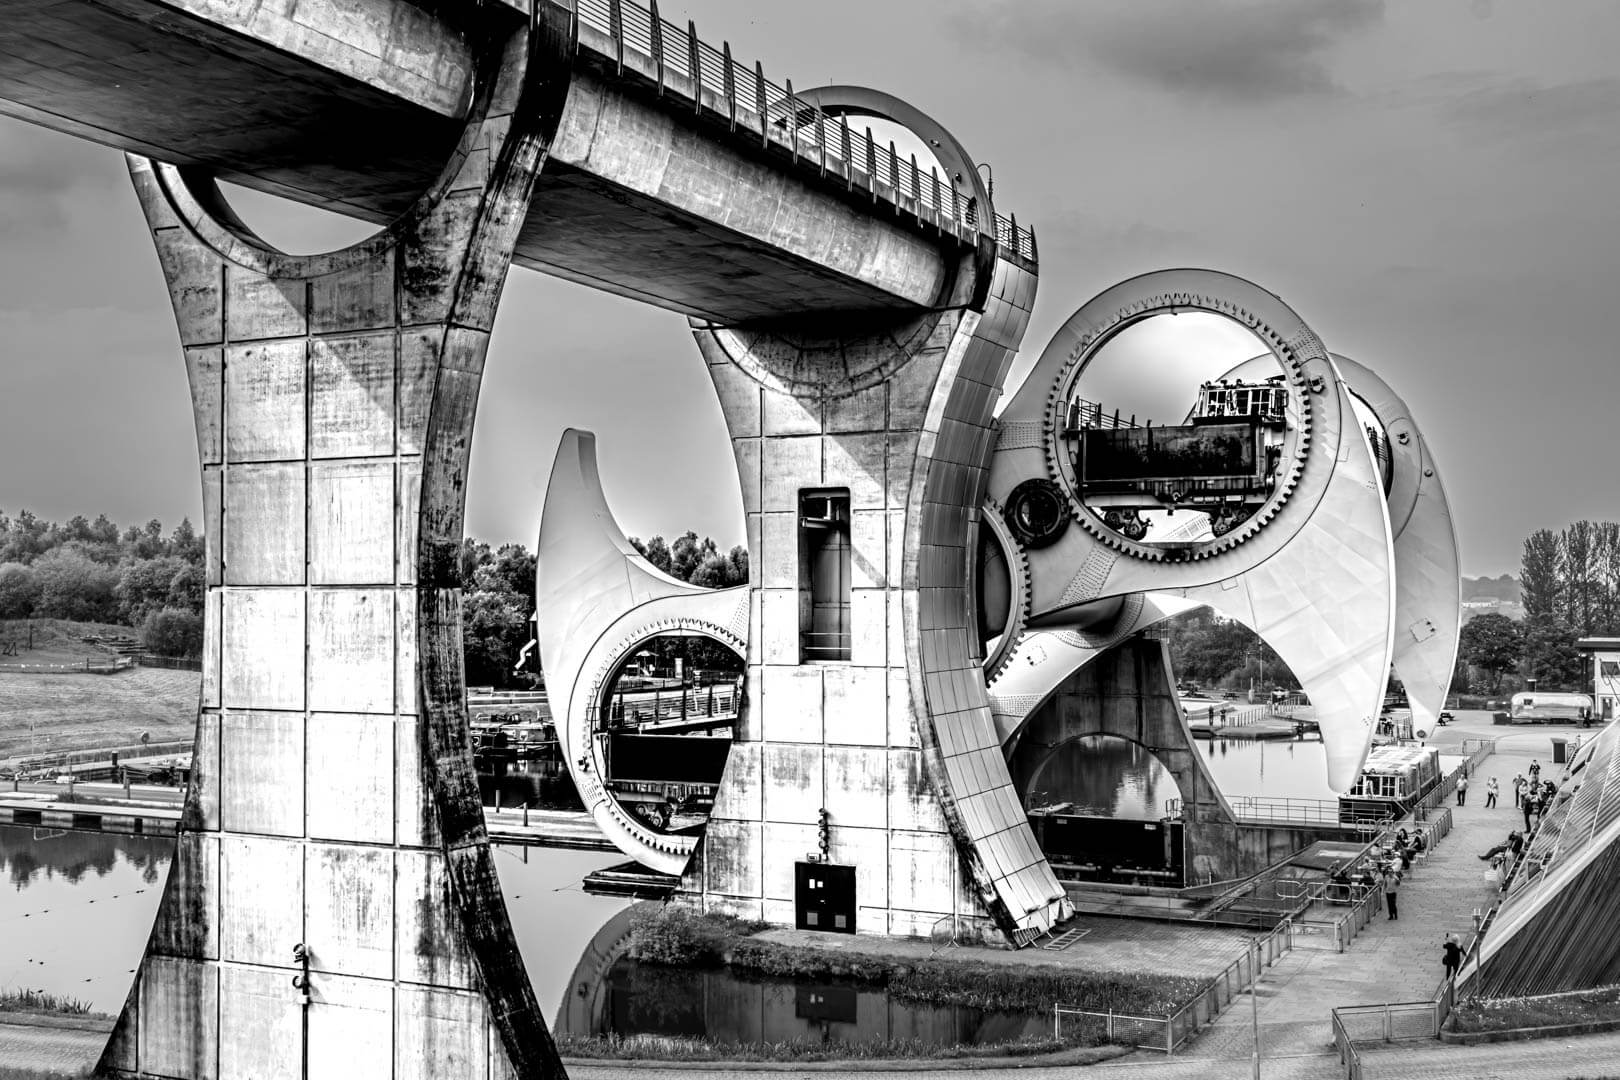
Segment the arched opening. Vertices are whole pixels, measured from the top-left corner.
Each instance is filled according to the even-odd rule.
[[[709,818],[744,703],[744,659],[729,645],[701,631],[680,629],[656,635],[627,650],[600,692],[593,734],[601,752],[602,778],[611,796],[644,826],[665,834],[699,834]]]
[[[1132,541],[1154,548],[1193,549],[1226,534],[1248,519],[1275,496],[1300,425],[1298,398],[1281,363],[1252,365],[1264,369],[1242,378],[1228,377],[1232,369],[1267,346],[1252,330],[1224,316],[1205,312],[1154,315],[1127,325],[1097,349],[1072,387],[1063,419],[1064,444],[1072,455],[1078,500],[1104,527]]]
[[[1022,796],[1035,837],[1061,880],[1182,885],[1185,860],[1182,824],[1173,808],[1182,797],[1174,776],[1148,748],[1132,740],[1102,733],[1073,736],[1033,756]]]

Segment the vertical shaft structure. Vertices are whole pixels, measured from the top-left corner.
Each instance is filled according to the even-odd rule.
[[[129,166],[173,298],[196,414],[208,545],[205,656],[194,765],[171,875],[135,985],[100,1065],[102,1073],[127,1076],[551,1077],[564,1075],[519,956],[494,871],[468,739],[461,654],[459,561],[468,452],[485,351],[512,250],[562,106],[574,29],[566,12],[543,4],[532,25],[491,8],[470,121],[444,174],[405,216],[372,238],[341,252],[299,258],[270,249],[232,215],[211,179],[135,157]]]

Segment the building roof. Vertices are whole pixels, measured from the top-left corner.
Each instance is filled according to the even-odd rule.
[[[1580,651],[1620,651],[1620,637],[1602,637],[1594,636],[1580,638],[1575,643],[1575,648]]]

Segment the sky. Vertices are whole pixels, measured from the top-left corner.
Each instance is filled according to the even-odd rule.
[[[1620,5],[1598,0],[1537,4],[1458,0],[1403,4],[1366,0],[836,0],[790,5],[744,0],[663,0],[661,12],[793,84],[865,83],[904,97],[945,125],[993,173],[997,208],[1037,230],[1041,286],[1009,394],[1055,331],[1085,300],[1126,277],[1171,266],[1204,266],[1245,276],[1286,299],[1334,350],[1374,368],[1407,400],[1438,462],[1456,520],[1466,575],[1516,572],[1524,536],[1580,518],[1620,519],[1620,472],[1612,468],[1620,374],[1611,334],[1620,264]],[[0,117],[0,511],[28,508],[53,520],[105,512],[119,523],[200,515],[194,436],[181,356],[163,281],[119,153]],[[494,331],[474,444],[467,519],[471,535],[533,546],[551,458],[565,426],[595,430],[609,502],[630,534],[710,534],[724,546],[743,541],[742,509],[721,416],[684,318],[517,268],[510,276]],[[257,198],[241,200],[249,223],[293,251],[340,245],[366,228]]]

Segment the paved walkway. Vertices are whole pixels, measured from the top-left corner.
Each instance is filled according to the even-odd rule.
[[[1465,737],[1497,737],[1498,751],[1475,771],[1466,806],[1452,806],[1453,830],[1408,876],[1400,894],[1400,919],[1371,921],[1343,954],[1301,944],[1264,971],[1254,1003],[1244,994],[1177,1058],[1142,1051],[1083,1069],[1099,1080],[1243,1080],[1252,1077],[1255,1003],[1265,1080],[1340,1080],[1343,1074],[1331,1039],[1330,1012],[1333,1006],[1431,1000],[1441,978],[1440,949],[1446,933],[1471,931],[1473,910],[1487,908],[1494,895],[1477,856],[1524,822],[1512,805],[1510,780],[1537,758],[1545,775],[1556,780],[1563,770],[1552,765],[1550,737],[1584,733],[1576,729],[1491,727],[1488,713],[1463,713],[1433,741],[1445,751],[1457,749]],[[1430,1040],[1362,1050],[1367,1080],[1620,1080],[1620,1033],[1456,1048]],[[1099,918],[1086,921],[1093,931],[1071,950],[1042,957],[1041,962],[1198,973],[1221,969],[1242,949],[1243,933]],[[92,1064],[104,1038],[98,1033],[47,1033],[0,1024],[0,1063],[78,1070]],[[575,1062],[568,1071],[579,1080],[685,1080],[719,1070],[707,1065],[687,1068]],[[840,1065],[831,1069],[792,1065],[723,1071],[729,1078],[819,1076],[859,1070]],[[1011,1080],[1039,1080],[1080,1075],[1080,1066],[975,1070],[972,1075]],[[925,1066],[904,1073],[919,1080],[964,1076],[963,1069]],[[1495,774],[1505,791],[1497,809],[1485,808],[1485,780]],[[891,948],[903,956],[931,951],[927,942],[896,942]],[[965,948],[960,955],[1013,960],[1009,953]],[[795,941],[793,931],[772,933]]]

